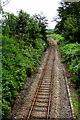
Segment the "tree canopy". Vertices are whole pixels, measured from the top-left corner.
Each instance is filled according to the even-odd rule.
[[[61,7],[60,7],[57,9],[58,13],[58,18],[55,20],[58,22],[55,28],[56,30],[55,29],[56,32],[61,34],[68,40],[72,42],[79,42],[80,44],[80,39],[79,41],[80,35],[80,1],[78,2],[71,2],[73,3],[67,2],[61,2]]]

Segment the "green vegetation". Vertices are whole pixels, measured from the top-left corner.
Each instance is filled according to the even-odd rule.
[[[53,34],[51,35],[52,34],[48,35],[48,36],[53,38],[57,41],[60,46],[60,50],[62,55],[62,62],[66,64],[68,68],[68,69],[72,76],[71,75],[72,79],[72,82],[76,84],[76,88],[78,92],[78,93],[80,97],[80,78],[79,80],[80,76],[80,44],[78,43],[66,43],[66,39],[60,35],[58,34]],[[78,101],[75,100],[75,98],[73,99],[72,100],[74,108],[74,112],[77,117],[79,113],[79,109],[78,108],[80,105],[79,106],[80,102],[78,105]]]
[[[68,66],[69,64],[69,69],[72,74],[72,79],[76,84],[79,88],[80,85],[79,78],[80,77],[78,71],[79,73],[78,69],[79,70],[80,63],[79,59],[80,61],[80,44],[76,43],[71,44],[73,43],[69,44],[64,45],[66,46],[61,47],[61,50],[63,54],[63,58],[64,60],[62,61],[67,62]]]
[[[37,66],[39,65],[41,56],[43,52],[46,48],[48,44],[47,36],[52,37],[57,40],[58,44],[59,44],[63,59],[63,62],[66,63],[72,75],[72,80],[76,85],[77,90],[80,97],[80,49],[80,1],[78,2],[61,2],[61,6],[58,9],[58,18],[56,19],[57,23],[57,24],[54,30],[46,30],[47,22],[46,18],[45,17],[41,15],[37,15],[31,16],[25,12],[21,10],[19,11],[17,17],[13,14],[7,13],[2,11],[3,13],[2,32],[2,40],[3,44],[2,49],[0,46],[0,50],[1,48],[3,52],[2,64],[2,68],[3,72],[2,71],[3,81],[2,87],[3,91],[3,98],[2,102],[3,112],[3,118],[6,119],[11,110],[16,98],[20,91],[24,86],[25,81],[27,77],[32,75],[36,69]]]
[[[72,94],[72,90],[70,94],[73,106],[75,116],[77,117],[79,113],[79,108],[78,110],[79,104],[78,96],[75,96],[73,92]]]
[[[63,43],[67,41],[63,38],[65,37],[63,37],[59,34],[54,34],[56,33],[52,34],[48,34],[47,37],[51,37],[56,40],[57,40],[57,43],[61,44],[65,44]]]
[[[65,2],[61,2],[61,6],[59,7],[57,11],[58,11],[58,14],[59,22],[58,19],[56,19],[58,23],[57,24],[55,28],[55,33],[59,34],[58,33],[62,35],[60,36],[64,37],[62,39],[58,34],[57,38],[59,36],[58,40],[58,44],[59,43],[61,47],[61,51],[63,55],[64,61],[65,62],[68,64],[70,72],[72,73],[72,80],[75,82],[78,89],[79,94],[80,96],[80,79],[79,81],[80,75],[80,11],[79,7],[80,5],[80,1],[78,2],[71,2],[73,3]]]
[[[24,86],[25,81],[27,78],[27,76],[31,76],[34,72],[36,69],[36,68],[40,63],[40,59],[44,50],[46,49],[48,41],[47,42],[46,32],[46,28],[47,24],[46,19],[45,17],[40,15],[36,15],[32,17],[24,11],[20,10],[17,16],[14,15],[9,13],[3,12],[3,18],[4,16],[2,27],[2,42],[3,44],[2,49],[3,53],[2,62],[2,72],[3,80],[2,84],[3,96],[2,102],[3,114],[3,118],[6,119],[12,108],[16,98],[18,94],[19,96],[20,91]],[[43,38],[44,36],[44,40]]]
[[[74,107],[74,113],[76,117],[77,117],[79,113],[79,108],[78,110],[79,105],[78,101],[74,99],[72,99],[72,103]]]
[[[79,97],[80,100],[80,8],[79,10],[80,6],[80,1],[78,2],[61,2],[61,5],[62,6],[58,7],[57,12],[58,10],[58,16],[55,20],[57,21],[57,24],[54,30],[54,34],[50,35],[47,36],[52,37],[57,40],[57,41],[60,46],[60,48],[62,55],[63,60],[62,61],[67,65],[70,72],[72,76],[70,77],[72,77],[72,81],[75,83],[76,87]],[[77,100],[76,102],[74,98],[72,101],[75,108],[74,110],[76,117],[77,115],[77,118],[80,113],[80,103],[79,104],[79,109],[77,109]]]
[[[61,2],[61,6],[59,7],[57,11],[58,11],[58,18],[56,18],[57,24],[54,31],[56,32],[54,33],[61,34],[66,40],[67,41],[73,43],[77,42],[80,43],[80,8],[79,10],[80,5],[80,1],[78,2],[71,2],[73,3],[69,2]]]
[[[53,34],[54,30],[55,29],[47,29],[46,33],[47,31],[47,34]]]

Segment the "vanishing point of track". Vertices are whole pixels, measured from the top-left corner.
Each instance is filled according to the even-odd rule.
[[[53,69],[54,57],[53,53],[54,53],[53,51],[54,49],[52,45],[50,45],[50,47],[47,58],[45,66],[44,66],[42,74],[40,79],[38,83],[37,89],[34,96],[31,106],[31,107],[28,114],[27,119],[28,120],[31,118],[37,119],[38,118],[46,119],[50,119],[50,115],[51,103],[52,95],[53,81],[52,83],[53,75]]]

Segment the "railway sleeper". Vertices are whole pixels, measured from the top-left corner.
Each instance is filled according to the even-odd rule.
[[[49,99],[49,97],[43,98],[45,97],[37,97],[37,99]]]
[[[38,95],[47,96],[49,96],[49,93],[45,94],[47,93],[38,93]]]
[[[47,105],[36,105],[35,103],[35,107],[42,107],[45,108],[49,106]]]
[[[47,112],[47,110],[41,109],[34,109],[31,111],[43,112]]]

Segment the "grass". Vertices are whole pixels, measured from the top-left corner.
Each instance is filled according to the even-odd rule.
[[[72,102],[74,115],[77,117],[78,117],[79,113],[79,101],[77,96],[74,97],[73,93],[71,92],[70,94]]]

